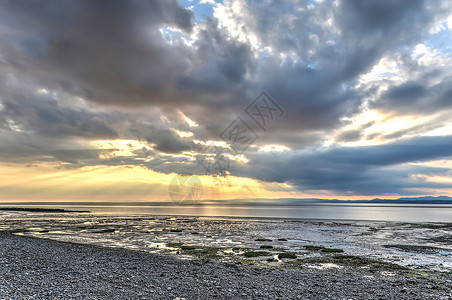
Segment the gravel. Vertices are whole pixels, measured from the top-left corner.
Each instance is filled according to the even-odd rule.
[[[69,243],[5,234],[0,234],[0,299],[188,299],[432,299],[452,299],[450,276],[409,276],[405,273],[397,272],[388,275],[384,272],[376,272],[365,268],[351,267],[318,269],[305,267],[290,269],[243,265],[239,263],[224,263],[212,260],[185,260],[169,255],[156,254],[130,250]]]

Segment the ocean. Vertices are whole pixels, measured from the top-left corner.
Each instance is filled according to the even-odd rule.
[[[63,203],[51,203],[35,205],[27,205],[13,204],[9,203],[0,206],[19,207],[60,208],[74,210],[87,210],[94,214],[111,215],[162,215],[228,217],[249,217],[282,218],[316,219],[321,220],[356,220],[379,221],[412,222],[452,222],[452,205],[439,205],[427,204],[423,205],[401,204],[352,204],[348,203],[340,204],[315,204],[293,205],[199,205],[105,205],[88,205],[81,203],[68,205]]]

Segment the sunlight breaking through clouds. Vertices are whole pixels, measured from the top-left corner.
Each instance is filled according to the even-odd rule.
[[[73,179],[78,170],[85,174],[78,192],[86,196],[108,194],[107,187],[117,191],[118,197],[125,198],[134,185],[127,177],[141,182],[136,191],[145,191],[145,183],[158,190],[174,176],[200,176],[206,185],[225,190],[224,197],[246,198],[257,189],[262,197],[283,197],[297,195],[322,195],[326,197],[369,197],[383,195],[451,195],[450,175],[452,98],[451,3],[447,1],[367,1],[258,1],[254,0],[194,1],[161,0],[136,2],[119,1],[112,5],[103,2],[50,0],[36,6],[20,1],[7,1],[0,4],[0,116],[0,161],[7,170],[0,191],[12,196],[12,189],[40,191],[43,197],[54,190],[75,192],[66,181],[56,175],[46,182],[24,183],[21,189],[14,185],[21,172],[32,170],[30,179],[48,174],[61,174]],[[263,90],[284,110],[284,116],[265,128],[246,109]],[[236,141],[225,133],[238,118],[243,119],[252,140],[238,151]],[[144,199],[162,197],[149,194],[138,192]],[[217,165],[227,161],[227,171]],[[14,180],[7,180],[7,173],[15,175]],[[211,167],[221,170],[212,174]],[[203,167],[204,159],[211,164]]]

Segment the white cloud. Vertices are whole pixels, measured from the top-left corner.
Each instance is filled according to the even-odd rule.
[[[215,5],[216,3],[216,1],[214,0],[200,0],[200,2],[198,3],[202,4],[206,4]]]

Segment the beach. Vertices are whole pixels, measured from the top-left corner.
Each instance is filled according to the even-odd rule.
[[[451,223],[408,223],[381,221],[312,220],[294,219],[141,215],[132,216],[82,213],[3,211],[0,226],[0,268],[1,272],[0,299],[114,299],[450,299],[452,287],[452,262]]]
[[[5,234],[0,234],[0,271],[2,278],[0,286],[0,298],[5,299],[188,299],[450,299],[451,276],[408,276],[406,270],[386,267],[365,268],[345,265],[342,269],[290,268],[279,268],[227,263],[204,259],[182,260],[176,257],[131,250],[77,244]]]

